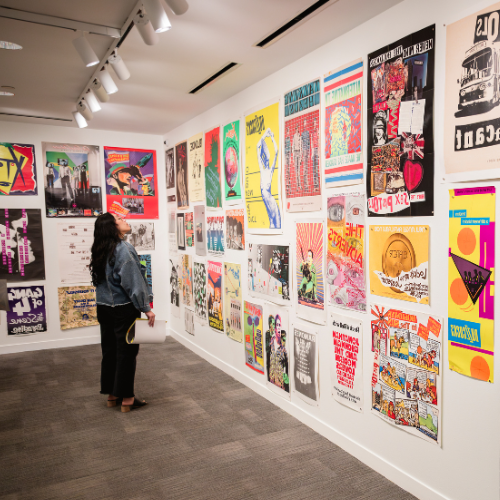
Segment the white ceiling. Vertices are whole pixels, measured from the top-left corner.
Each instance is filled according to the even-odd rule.
[[[130,32],[119,51],[131,73],[129,81],[119,81],[111,71],[119,89],[89,123],[89,128],[157,134],[164,134],[183,123],[366,21],[402,0],[338,0],[266,49],[257,48],[253,45],[312,4],[315,0],[188,0],[190,7],[186,14],[179,16],[169,13],[173,29],[159,35],[160,41],[156,46],[146,46],[135,28]],[[77,100],[96,68],[85,68],[71,42],[77,36],[74,31],[8,19],[0,17],[0,39],[17,43],[24,47],[21,51],[0,50],[0,86],[12,86],[16,88],[14,97],[0,97],[0,112],[70,119]],[[83,1],[53,0],[0,0],[0,6],[108,26],[121,29],[138,0],[87,0]],[[232,61],[240,63],[239,67],[196,95],[190,95],[189,91],[227,63]],[[103,57],[114,39],[98,35],[89,35],[88,39],[99,57]],[[12,117],[0,114],[0,119],[75,126],[74,122],[68,122]]]

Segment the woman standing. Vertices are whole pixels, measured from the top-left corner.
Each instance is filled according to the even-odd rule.
[[[148,319],[150,327],[154,325],[155,317],[150,305],[153,295],[146,281],[145,271],[133,246],[123,240],[124,236],[130,229],[130,225],[118,216],[105,212],[96,219],[90,266],[92,283],[96,288],[97,317],[100,324],[102,356],[101,371],[101,394],[108,394],[108,407],[116,406],[117,402],[122,401],[121,411],[125,412],[144,406],[147,402],[135,399],[134,386],[136,359],[139,349],[138,344],[126,344],[126,334],[133,322],[144,312]]]

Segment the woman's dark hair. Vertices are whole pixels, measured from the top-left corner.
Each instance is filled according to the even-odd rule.
[[[103,281],[105,281],[105,271],[107,262],[114,260],[114,252],[117,245],[121,240],[114,216],[110,213],[105,213],[97,217],[95,224],[94,235],[94,241],[91,250],[91,259],[89,267],[91,273],[92,285],[96,286]]]

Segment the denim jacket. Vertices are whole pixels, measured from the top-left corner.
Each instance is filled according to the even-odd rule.
[[[131,303],[141,312],[147,312],[151,310],[149,303],[154,299],[152,292],[146,280],[146,268],[141,263],[134,247],[125,241],[122,241],[116,245],[114,256],[115,261],[113,267],[108,261],[106,265],[106,281],[99,283],[96,288],[96,300],[97,304],[114,307]]]

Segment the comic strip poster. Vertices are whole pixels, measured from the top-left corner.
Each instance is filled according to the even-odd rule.
[[[175,164],[176,172],[175,181],[177,204],[177,209],[189,209],[188,176],[187,151],[187,141],[179,142],[175,147]]]
[[[176,213],[175,208],[176,210],[176,203],[167,203],[168,221],[168,237],[169,251],[169,255],[173,255],[177,254],[178,249],[177,245],[176,226],[177,222]]]
[[[244,212],[244,208],[235,208],[237,209],[226,210],[226,248],[232,250],[245,250],[245,231]]]
[[[224,172],[224,201],[226,205],[234,205],[242,202],[242,174],[240,150],[240,121],[238,120],[227,124],[223,128],[223,150]]]
[[[47,320],[44,289],[44,286],[33,286],[19,287],[8,287],[7,292],[10,311],[7,311],[7,329],[8,335],[28,335],[47,331]]]
[[[90,286],[74,286],[72,287],[62,287],[58,288],[58,295],[60,322],[60,326],[62,330],[98,325],[97,316],[95,288]]]
[[[325,102],[325,139],[324,166],[325,184],[327,188],[332,187],[358,184],[363,181],[363,167],[362,126],[363,122],[362,111],[363,59],[357,59],[334,70],[325,75],[323,80],[324,86],[323,90]]]
[[[204,148],[205,152],[204,159],[205,181],[206,205],[208,210],[222,208],[221,170],[220,149],[220,127],[217,127],[205,133],[205,141]]]
[[[102,213],[101,174],[99,146],[83,145],[60,143],[42,142],[42,154],[45,162],[44,169],[44,182],[46,213],[46,217],[96,217]]]
[[[466,376],[493,383],[494,377],[494,330],[495,262],[495,221],[496,199],[495,187],[488,186],[450,190],[449,223],[448,310],[448,354],[449,368]]]
[[[194,207],[194,213],[195,235],[195,249],[196,255],[201,256],[207,256],[207,245],[205,241],[206,228],[205,227],[205,206],[199,205]]]
[[[261,374],[264,374],[263,332],[263,307],[259,304],[244,300],[244,326],[245,348],[245,363],[248,367]]]
[[[206,263],[199,261],[194,261],[193,267],[194,269],[194,282],[193,286],[194,298],[195,320],[198,323],[203,325],[206,324],[207,312],[207,278]]]
[[[432,25],[369,54],[368,59],[367,96],[368,106],[368,160],[367,168],[368,216],[432,216],[434,212],[434,153],[433,132],[435,33],[436,26]]]
[[[441,375],[442,341],[444,333],[442,318],[420,312],[396,309],[378,305],[371,305],[371,325],[373,361],[372,394],[371,411],[384,420],[412,434],[432,443],[441,444],[441,410],[442,394]]]
[[[199,133],[188,140],[188,160],[189,192],[189,199],[191,202],[200,201],[204,201],[205,197],[205,185],[204,162],[203,133]]]
[[[269,389],[279,395],[290,400],[290,384],[289,349],[289,315],[288,308],[267,302],[265,301],[263,311],[263,329],[265,329],[265,362],[266,384]]]
[[[125,234],[123,240],[133,245],[137,252],[153,250],[155,249],[155,238],[154,223],[150,222],[138,222],[128,221],[131,228],[129,232]],[[174,233],[175,231],[175,224],[174,226]]]
[[[206,217],[207,237],[207,244],[208,254],[214,256],[220,256],[224,255],[225,242],[224,231],[224,215],[215,215]]]
[[[153,286],[152,277],[152,261],[151,254],[142,254],[138,256],[140,262],[143,267],[143,271],[145,272],[146,281],[149,286],[150,290],[152,291]]]
[[[293,350],[293,390],[294,394],[307,403],[316,407],[319,403],[319,380],[318,337],[317,332],[308,326],[296,324],[292,326],[294,343]]]
[[[446,181],[451,182],[500,178],[500,136],[498,132],[500,125],[500,96],[498,56],[500,43],[499,21],[500,11],[500,3],[495,3],[488,7],[456,22],[446,26],[446,66],[444,132],[444,169]]]
[[[35,145],[8,143],[0,143],[0,196],[5,195],[9,196],[20,195],[38,195],[38,188],[36,170]]]
[[[4,279],[8,282],[36,281],[45,279],[44,250],[42,228],[41,213],[40,209],[0,209],[0,242],[2,259],[0,265],[0,279]]]
[[[194,247],[194,216],[193,212],[184,212],[185,235],[185,239],[186,247]]]
[[[316,79],[289,91],[284,94],[284,164],[285,200],[286,210],[290,212],[313,211],[321,210],[322,204],[321,192],[320,149],[320,80]]]
[[[224,305],[225,329],[228,337],[240,343],[243,341],[242,314],[242,301],[241,278],[241,265],[225,262],[224,265],[224,288],[225,292]]]
[[[247,214],[248,234],[282,234],[281,202],[280,185],[280,156],[279,152],[280,136],[280,130],[279,101],[247,115],[245,120],[245,201]]]
[[[157,185],[156,150],[105,147],[104,152],[106,183],[106,196],[108,210],[115,202],[129,210],[127,219],[157,219],[159,215]]]
[[[90,283],[91,278],[89,267],[91,256],[91,249],[94,239],[94,221],[64,221],[57,224],[57,235],[58,259],[61,283],[66,284]]]
[[[176,256],[169,259],[170,265],[170,311],[173,317],[180,318],[180,287],[179,285],[181,281],[180,273],[179,258]]]
[[[266,299],[279,304],[290,305],[290,297],[291,291],[290,256],[289,245],[267,245],[263,244],[249,243],[248,260],[248,290],[251,296]]]
[[[370,283],[371,293],[379,296],[425,304],[429,304],[429,226],[420,225],[390,226],[370,226],[370,253],[369,257],[370,271]]]
[[[297,316],[316,323],[324,324],[325,320],[325,291],[323,271],[324,266],[323,231],[323,222],[318,220],[305,220],[296,223],[296,241],[295,274],[297,295],[296,306]]]
[[[186,250],[185,231],[184,213],[177,213],[176,216],[176,223],[177,247],[180,250]]]
[[[176,193],[175,186],[175,173],[174,152],[174,148],[171,148],[165,151],[166,180],[167,197],[175,197]]]
[[[207,288],[207,303],[209,326],[218,333],[224,333],[223,310],[222,281],[222,262],[208,261]]]
[[[194,336],[195,332],[194,321],[194,313],[192,310],[185,308],[184,311],[184,317],[185,331],[190,334]]]
[[[335,400],[357,412],[363,412],[363,372],[362,321],[330,312],[329,319],[329,327],[332,334],[332,339],[330,345],[330,370],[332,389],[332,395]]]
[[[193,299],[193,278],[192,261],[192,257],[186,254],[182,254],[181,257],[182,283],[182,301],[185,306],[189,307],[193,307],[194,304]]]
[[[365,257],[365,225],[366,199],[363,193],[350,193],[331,197],[327,201],[327,268],[326,275],[328,286],[329,304],[342,308],[366,312]]]

